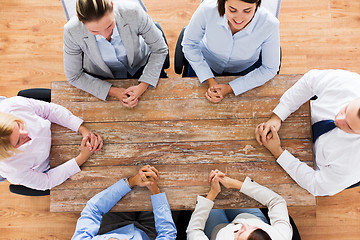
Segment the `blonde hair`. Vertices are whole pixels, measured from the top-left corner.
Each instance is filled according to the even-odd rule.
[[[113,10],[113,6],[111,1],[109,0],[77,0],[76,3],[76,10],[78,18],[82,23],[84,23],[92,21],[96,21],[102,18],[107,12],[111,12]]]
[[[10,142],[10,136],[12,133],[14,129],[14,123],[17,121],[23,124],[24,124],[22,120],[15,116],[11,114],[0,112],[0,160],[3,160],[10,157],[19,152],[19,150],[13,146]]]

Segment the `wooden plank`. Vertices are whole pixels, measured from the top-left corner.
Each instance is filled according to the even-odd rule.
[[[61,190],[56,188],[52,190],[50,212],[75,212],[82,211],[87,201],[93,196],[104,189],[93,189],[85,188],[80,191],[76,189],[71,189]],[[210,189],[209,186],[189,186],[185,189],[182,187],[161,187],[161,191],[165,192],[169,203],[172,210],[194,210],[196,203],[197,195],[206,195]],[[141,188],[134,188],[131,192],[124,196],[110,211],[147,211],[152,210],[150,198],[150,193],[147,189]],[[289,184],[271,185],[271,184],[266,186],[283,196],[289,206],[295,205],[298,206],[302,206],[315,205],[315,197],[299,187],[297,184]],[[214,208],[244,208],[261,207],[263,206],[256,201],[234,189],[225,189],[220,193],[215,202]]]
[[[129,109],[121,105],[119,101],[85,103],[73,102],[61,102],[61,105],[67,108],[75,115],[83,119],[87,122],[103,122],[126,121],[143,121],[166,120],[188,120],[211,119],[224,119],[247,118],[253,118],[268,117],[272,114],[272,110],[278,105],[280,99],[271,97],[264,97],[259,99],[231,98],[226,98],[221,102],[217,104],[210,103],[207,99],[183,99],[180,101],[177,99],[155,100],[150,100],[140,101],[135,109]],[[310,112],[309,104],[304,104],[291,116],[300,116],[304,117],[309,116]]]
[[[141,96],[140,101],[148,100],[171,99],[194,99],[198,98],[205,99],[205,93],[208,87],[207,83],[201,84],[197,78],[185,78],[175,77],[177,78],[165,79],[160,79],[157,88],[150,88]],[[242,98],[248,99],[249,98],[261,98],[270,96],[278,98],[299,79],[303,76],[299,74],[293,75],[278,75],[264,85],[247,92],[237,97],[231,94],[225,98],[233,98],[237,99]],[[52,94],[52,102],[58,103],[70,101],[71,102],[91,102],[102,101],[86,92],[71,86],[67,81],[51,82]],[[107,80],[117,87],[127,88],[138,83],[136,79],[125,79],[121,80]],[[229,76],[231,77],[217,77],[217,83],[227,83],[237,77]],[[107,101],[119,101],[114,97],[109,97]]]
[[[268,119],[238,119],[179,121],[162,121],[136,122],[132,122],[86,123],[85,126],[89,129],[100,134],[103,139],[105,144],[114,143],[133,143],[156,142],[174,142],[197,141],[207,141],[246,140],[251,140],[255,139],[254,130],[258,124]],[[305,139],[312,135],[309,127],[310,118],[290,117],[282,124],[279,134],[283,139],[296,138]],[[52,128],[52,145],[58,145],[79,144],[81,141],[81,135],[55,124]]]
[[[200,142],[181,142],[159,143],[114,144],[105,144],[100,152],[95,154],[81,166],[84,167],[130,165],[162,165],[200,163],[204,164],[225,163],[229,164],[233,163],[258,161],[263,162],[272,162],[276,160],[271,153],[264,147],[259,145],[255,140],[249,140],[245,141],[222,141]],[[307,139],[286,139],[282,141],[282,146],[302,161],[312,161],[312,141]],[[79,151],[79,144],[74,145],[62,145],[52,146],[50,159],[51,167],[55,167],[63,163],[76,156]]]

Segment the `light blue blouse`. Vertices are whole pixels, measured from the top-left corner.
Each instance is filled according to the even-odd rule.
[[[226,16],[220,17],[218,12],[216,0],[205,0],[200,5],[192,17],[189,24],[186,28],[182,44],[184,55],[191,65],[201,82],[214,77],[213,73],[211,69],[220,74],[223,72],[236,73],[243,71],[253,65],[259,58],[260,53],[262,53],[262,66],[247,74],[234,80],[229,83],[236,96],[258,86],[262,85],[276,75],[280,64],[280,48],[279,25],[278,19],[265,9],[260,7],[255,14],[251,22],[242,30],[233,35],[230,29]]]
[[[100,35],[94,35],[101,55],[105,63],[111,70],[115,78],[127,78],[127,71],[133,76],[140,67],[134,68],[130,68],[128,64],[126,49],[125,48],[118,30],[116,24],[115,26],[111,38],[110,42]]]

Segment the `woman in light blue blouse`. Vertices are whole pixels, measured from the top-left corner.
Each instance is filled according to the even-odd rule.
[[[263,84],[275,76],[279,70],[280,60],[279,20],[264,8],[260,7],[261,0],[204,0],[200,5],[192,17],[189,24],[186,28],[182,44],[184,55],[190,64],[189,69],[188,76],[198,77],[201,83],[207,81],[209,88],[206,94],[207,99],[212,102],[220,102],[224,96],[231,92],[238,95]],[[217,84],[214,76],[227,76],[235,75],[240,77],[226,84]]]

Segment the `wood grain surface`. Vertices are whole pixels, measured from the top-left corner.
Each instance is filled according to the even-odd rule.
[[[152,164],[160,171],[159,187],[166,193],[173,210],[193,209],[198,194],[204,194],[209,191],[208,174],[213,169],[220,169],[234,178],[243,180],[248,176],[282,194],[290,206],[316,205],[315,198],[296,184],[276,162],[272,155],[255,141],[254,129],[258,124],[267,120],[272,110],[279,103],[279,97],[301,77],[300,75],[279,75],[263,86],[256,88],[258,95],[250,92],[239,97],[231,96],[216,104],[211,103],[203,96],[207,88],[195,78],[188,78],[183,81],[178,78],[160,79],[160,84],[145,95],[134,109],[123,108],[117,100],[103,101],[81,93],[81,97],[76,96],[77,90],[65,82],[52,82],[52,102],[61,104],[83,119],[87,128],[100,134],[104,141],[104,147],[102,151],[92,156],[88,163],[82,166],[82,171],[51,190],[51,211],[81,211],[87,201],[96,193],[110,186],[122,178],[135,175],[141,165]],[[298,153],[307,160],[307,164],[313,167],[311,140],[309,102],[305,104],[286,120],[279,131],[283,144]],[[52,136],[51,166],[56,166],[70,159],[77,154],[81,136],[61,126],[52,125]],[[137,189],[126,196],[111,210],[121,211],[151,210],[151,203],[144,203],[142,195],[149,195],[146,189]],[[219,197],[223,201],[216,201],[215,208],[242,207],[260,207],[259,203],[246,197],[239,197],[239,191],[228,190],[221,193]],[[122,87],[132,82],[128,80],[111,81],[116,85]],[[225,83],[233,78],[225,77],[220,80]]]

